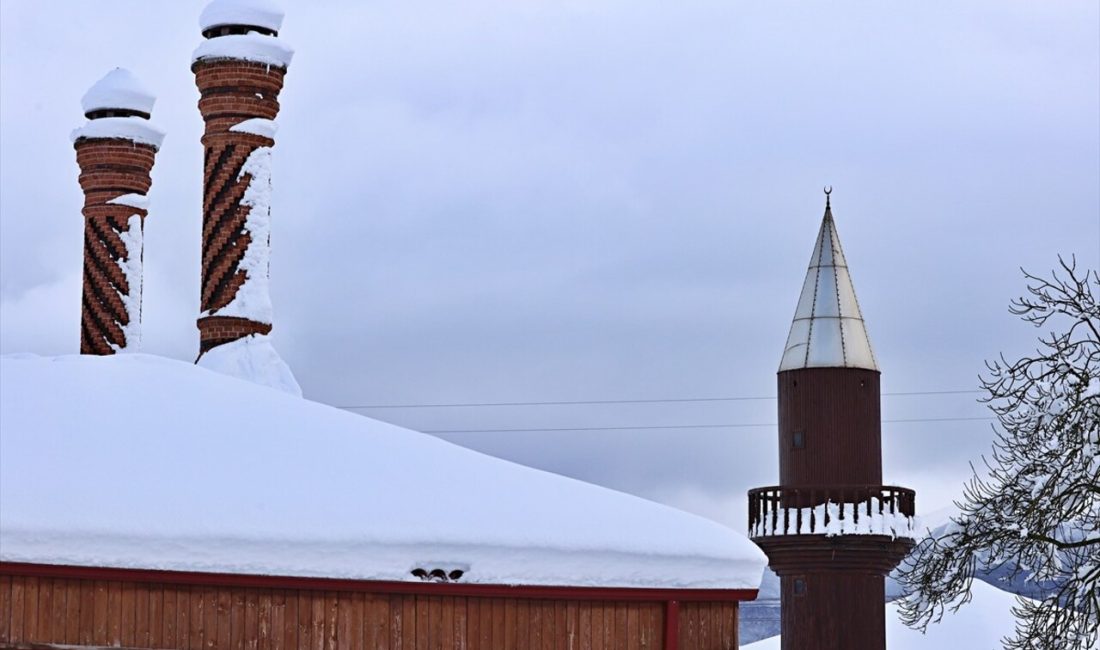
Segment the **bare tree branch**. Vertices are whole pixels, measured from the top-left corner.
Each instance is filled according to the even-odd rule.
[[[979,380],[986,395],[980,398],[997,417],[992,455],[982,458],[983,468],[964,485],[959,514],[941,534],[921,540],[903,566],[901,578],[908,591],[899,608],[904,622],[922,630],[970,602],[970,586],[978,573],[1006,569],[1009,575],[1056,585],[1048,597],[1040,600],[1020,599],[1013,611],[1017,619],[1015,634],[1004,638],[1005,649],[1087,650],[1100,640],[1100,398],[1100,273],[1079,270],[1075,258],[1061,259],[1048,279],[1023,271],[1027,293],[1011,302],[1009,312],[1034,326],[1053,329],[1041,337],[1035,354],[1010,361],[1003,354],[986,364],[986,375]]]

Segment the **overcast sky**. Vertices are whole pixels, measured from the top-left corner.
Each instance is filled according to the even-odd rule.
[[[1005,307],[1023,288],[1019,267],[1044,273],[1062,253],[1093,269],[1100,261],[1100,16],[1095,0],[886,3],[587,0],[501,2],[288,2],[282,37],[297,49],[283,90],[276,149],[272,275],[276,342],[310,399],[338,405],[775,396],[775,375],[823,209],[822,185],[832,185],[835,217],[880,366],[884,392],[974,390],[984,359],[1030,351],[1037,332],[1009,316]],[[0,9],[0,351],[57,354],[78,352],[83,228],[75,155],[67,134],[82,123],[80,96],[114,66],[129,67],[159,95],[152,118],[169,133],[155,165],[146,229],[144,351],[192,361],[197,351],[202,127],[190,63],[203,1],[50,2],[3,0]],[[716,429],[464,433],[442,435],[460,444],[675,505],[743,529],[746,489],[778,482],[775,425]],[[725,402],[359,410],[412,428],[461,430],[775,423],[775,399]],[[946,506],[992,438],[989,421],[884,423],[885,481],[917,488],[921,511]],[[885,419],[978,418],[988,415],[971,394],[883,397]]]

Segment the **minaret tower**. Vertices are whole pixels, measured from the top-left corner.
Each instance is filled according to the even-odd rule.
[[[272,329],[272,313],[268,284],[270,245],[270,162],[276,127],[274,120],[280,109],[278,98],[293,52],[277,37],[284,14],[265,0],[214,0],[204,10],[199,21],[205,41],[194,52],[192,69],[201,95],[198,106],[204,121],[204,176],[200,313],[197,323],[200,334],[200,357],[213,348],[253,334],[267,335]]]
[[[831,211],[829,189],[824,214],[778,373],[778,400],[780,485],[749,491],[749,534],[768,556],[770,566],[781,578],[782,650],[883,650],[885,646],[885,577],[911,549],[915,494],[912,490],[882,485],[880,396],[880,373],[856,296]]]
[[[71,133],[80,171],[79,182],[84,194],[84,259],[80,354],[109,355],[121,351],[134,351],[140,347],[143,261],[143,227],[148,208],[147,193],[151,186],[151,171],[164,134],[148,122],[156,98],[128,70],[116,68],[91,87],[82,99],[82,107],[88,122]]]

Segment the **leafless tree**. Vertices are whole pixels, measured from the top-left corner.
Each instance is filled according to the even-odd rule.
[[[1046,278],[1025,273],[1027,294],[1011,303],[1010,313],[1050,332],[1040,337],[1036,353],[1011,362],[1004,357],[987,364],[987,374],[981,380],[986,402],[997,419],[992,453],[965,486],[959,513],[941,534],[921,540],[901,569],[902,582],[909,592],[899,607],[903,621],[921,630],[968,603],[975,573],[1008,568],[1010,577],[1054,583],[1051,595],[1043,600],[1019,599],[1013,610],[1017,623],[1014,634],[1003,639],[1006,649],[1086,650],[1097,647],[1100,624],[1100,303],[1100,275],[1095,271],[1078,271],[1076,261],[1059,258],[1059,267]]]

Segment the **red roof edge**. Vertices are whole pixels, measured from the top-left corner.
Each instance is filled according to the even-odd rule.
[[[703,602],[756,600],[758,589],[697,589],[604,587],[518,585],[383,581],[330,578],[219,573],[24,563],[0,561],[0,574],[35,577],[219,586],[308,590],[351,591],[394,594],[414,594],[418,595],[571,600],[620,601],[675,601]]]

